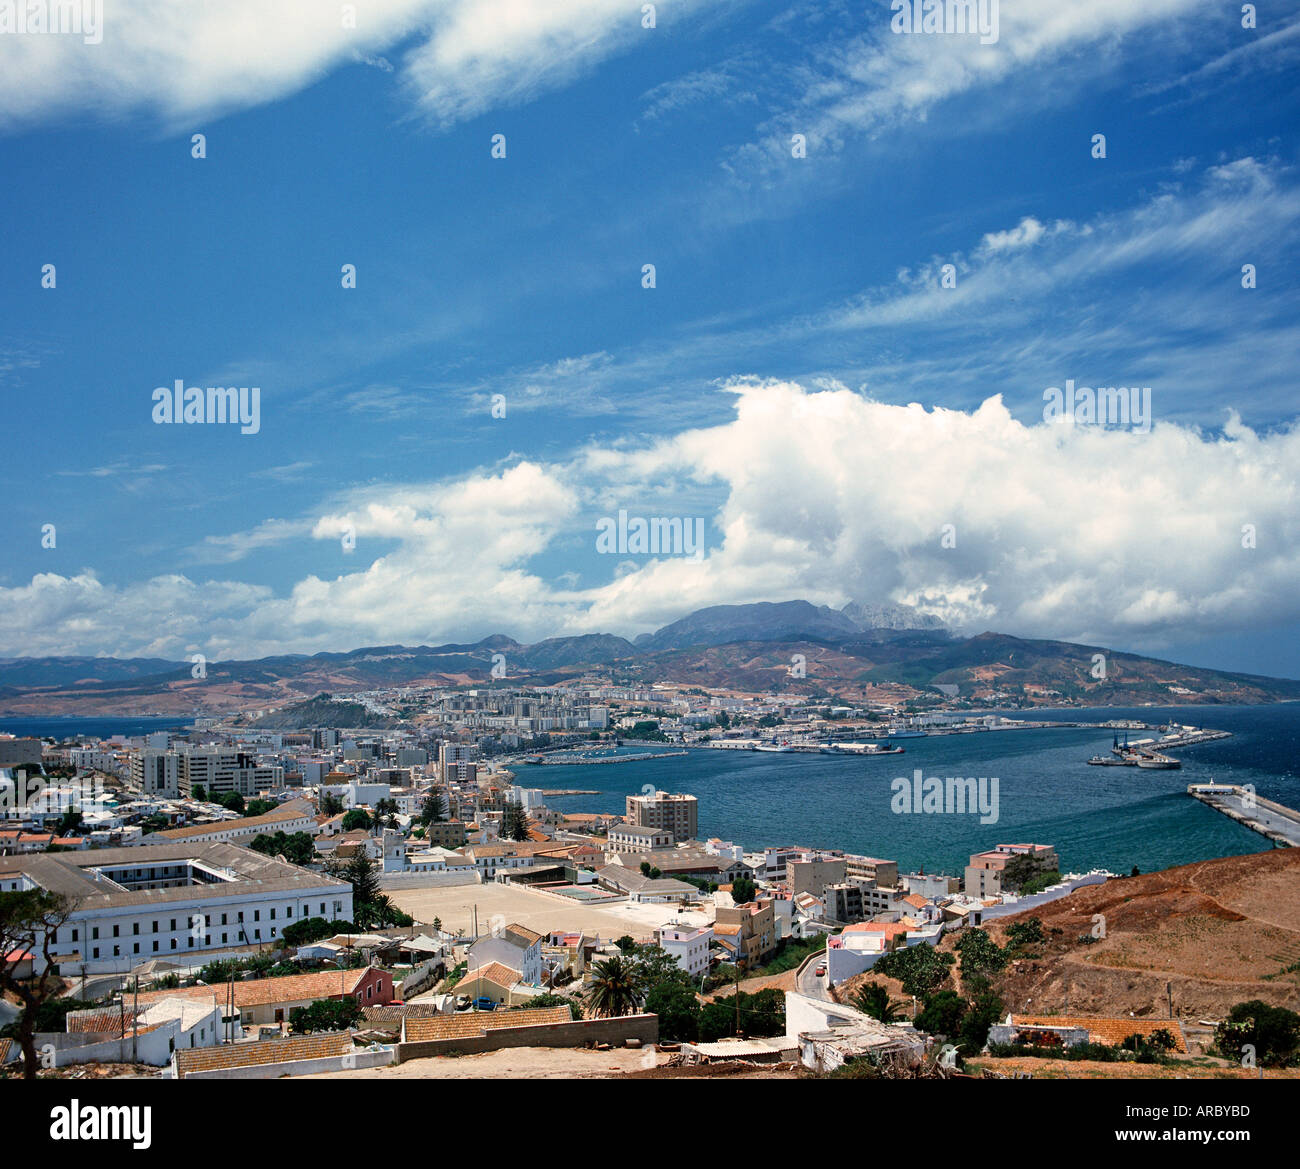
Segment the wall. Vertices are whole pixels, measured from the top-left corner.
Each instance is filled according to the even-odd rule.
[[[347,1055],[251,1066],[243,1068],[229,1068],[187,1073],[184,1080],[242,1079],[275,1079],[283,1076],[304,1075],[328,1072],[334,1072],[388,1065],[394,1062],[395,1048],[384,1048],[377,1051],[356,1051]]]
[[[468,1054],[518,1047],[578,1047],[593,1041],[620,1045],[628,1039],[638,1039],[644,1044],[658,1043],[658,1018],[653,1013],[615,1018],[574,1021],[560,1024],[538,1025],[490,1031],[483,1035],[463,1038],[397,1044],[395,1062],[401,1063],[411,1059],[444,1055],[452,1051]]]
[[[432,871],[420,873],[384,873],[379,881],[383,890],[398,890],[481,884],[482,878],[478,872],[469,870],[461,871]]]

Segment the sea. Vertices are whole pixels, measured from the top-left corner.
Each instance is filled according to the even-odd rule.
[[[1153,726],[1167,721],[1232,732],[1232,738],[1175,750],[1182,769],[1166,771],[1088,765],[1088,757],[1110,753],[1113,729],[1039,727],[897,740],[905,754],[876,757],[760,753],[699,748],[679,757],[596,766],[519,765],[516,782],[528,788],[600,790],[598,795],[548,798],[547,804],[566,811],[623,812],[626,796],[652,787],[695,795],[699,801],[699,835],[740,843],[748,850],[784,845],[831,848],[898,861],[903,870],[960,875],[971,854],[1005,842],[1054,844],[1065,872],[1099,868],[1128,874],[1134,866],[1145,872],[1214,857],[1251,853],[1271,848],[1271,842],[1185,794],[1189,783],[1213,781],[1255,785],[1257,794],[1300,809],[1300,703],[1259,706],[1196,706],[1004,711],[1008,718],[1100,724],[1111,719],[1136,719]],[[918,767],[925,777],[998,778],[998,821],[984,825],[977,814],[895,813],[891,808],[894,778],[911,778]]]
[[[875,757],[758,753],[697,748],[683,756],[605,765],[518,765],[516,781],[524,787],[591,790],[598,794],[547,798],[557,810],[622,813],[627,795],[653,788],[694,794],[699,799],[699,834],[740,843],[747,851],[782,845],[834,848],[897,861],[906,870],[960,875],[970,854],[1003,843],[1033,842],[1055,845],[1064,871],[1150,871],[1207,858],[1256,852],[1272,847],[1269,841],[1185,794],[1188,783],[1215,781],[1254,785],[1258,795],[1300,809],[1300,703],[1265,705],[1013,710],[1002,712],[1012,719],[1100,724],[1110,719],[1134,719],[1153,725],[1169,721],[1231,732],[1232,738],[1175,750],[1183,768],[1171,771],[1089,766],[1088,757],[1109,752],[1114,731],[1101,726],[993,731],[898,740],[905,754]],[[977,814],[894,813],[892,780],[911,777],[918,767],[924,776],[998,779],[998,820],[984,825]],[[67,718],[0,718],[0,732],[42,736],[138,734],[189,726],[186,718]],[[625,754],[664,749],[659,743],[623,748]]]

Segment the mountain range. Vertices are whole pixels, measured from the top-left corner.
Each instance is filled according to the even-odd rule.
[[[632,641],[605,633],[551,638],[527,645],[500,634],[471,643],[432,646],[376,646],[347,651],[206,663],[206,677],[195,679],[189,661],[74,657],[0,658],[0,716],[224,713],[235,710],[278,709],[319,695],[406,686],[548,685],[588,676],[633,686],[670,682],[707,688],[793,692],[845,700],[946,700],[957,696],[988,705],[1114,705],[1264,702],[1300,699],[1300,681],[1202,669],[1092,646],[990,633],[958,637],[934,618],[905,607],[852,603],[839,610],[796,600],[704,608]]]

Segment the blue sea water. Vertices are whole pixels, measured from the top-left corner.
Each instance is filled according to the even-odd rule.
[[[1232,732],[1233,738],[1175,751],[1184,766],[1173,772],[1087,765],[1088,757],[1109,752],[1111,729],[1041,728],[900,740],[906,754],[874,758],[693,750],[685,757],[602,766],[519,766],[516,780],[526,787],[599,790],[601,795],[554,798],[547,802],[562,810],[622,812],[626,795],[640,792],[646,784],[699,797],[699,834],[731,840],[751,849],[783,844],[838,848],[896,860],[906,869],[960,874],[970,854],[1006,841],[1055,844],[1065,870],[1149,871],[1211,857],[1243,854],[1271,848],[1270,842],[1185,794],[1188,783],[1213,780],[1254,785],[1259,795],[1300,808],[1300,703],[1263,706],[1214,706],[1007,712],[1013,718],[1100,723],[1115,718],[1135,718],[1154,724],[1168,720]],[[974,814],[893,814],[891,780],[911,776],[917,767],[927,776],[998,777],[999,820],[984,826]]]
[[[36,718],[18,717],[0,718],[0,731],[19,737],[59,738],[83,735],[95,738],[107,738],[113,735],[135,736],[163,730],[190,730],[194,719],[178,716],[140,718],[136,717],[114,717],[88,718],[77,716]]]
[[[1184,766],[1176,771],[1092,767],[1085,760],[1110,748],[1111,729],[1047,728],[899,740],[906,754],[873,758],[693,750],[683,757],[596,766],[517,767],[518,782],[531,788],[599,790],[600,795],[553,798],[547,802],[567,811],[623,811],[625,797],[647,786],[692,793],[700,799],[700,835],[733,840],[752,850],[779,843],[838,848],[897,860],[904,868],[960,874],[970,854],[1002,842],[1030,841],[1055,845],[1066,869],[1152,870],[1212,857],[1250,853],[1271,847],[1267,840],[1185,795],[1188,783],[1213,780],[1255,785],[1258,794],[1300,809],[1300,703],[1262,706],[1215,706],[1007,711],[1012,718],[1099,723],[1120,717],[1157,723],[1169,720],[1233,732],[1232,738],[1176,751]],[[911,776],[915,767],[928,776],[998,777],[999,820],[985,826],[973,815],[898,815],[891,812],[892,779]],[[0,730],[17,735],[135,735],[189,725],[185,718],[0,718]]]

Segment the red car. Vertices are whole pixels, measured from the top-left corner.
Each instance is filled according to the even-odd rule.
[[[817,965],[815,969],[815,976],[822,977],[826,975],[826,965],[824,962]]]

